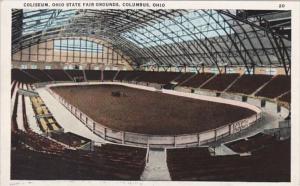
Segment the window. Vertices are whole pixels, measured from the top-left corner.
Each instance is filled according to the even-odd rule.
[[[27,65],[22,64],[21,67],[21,69],[27,69]]]
[[[218,74],[219,72],[217,68],[212,68],[210,69],[211,73]]]
[[[228,74],[236,73],[235,69],[233,68],[227,68],[226,71],[227,75]]]
[[[253,69],[249,69],[250,72],[249,73],[245,67],[244,71],[246,75],[250,75],[253,74]]]
[[[62,68],[65,70],[73,70],[74,69],[73,65],[67,65]]]
[[[189,70],[189,71],[193,73],[197,73],[197,72],[196,68],[194,68],[190,67]]]
[[[47,70],[51,69],[51,66],[50,65],[46,65],[45,68],[45,69],[49,69]]]
[[[37,69],[37,65],[31,65],[31,69]]]
[[[277,73],[277,69],[273,68],[266,68],[265,70],[265,74],[268,75],[276,75]]]
[[[70,38],[66,39],[55,39],[54,42],[54,48],[55,50],[70,51],[77,51],[93,53],[97,53],[102,52],[103,48],[102,45],[99,44],[91,41],[79,39],[75,39]]]
[[[94,66],[94,70],[99,70],[99,67],[97,65],[95,68]]]

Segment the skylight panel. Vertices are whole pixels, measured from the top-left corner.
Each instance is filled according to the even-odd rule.
[[[45,29],[49,29],[58,27],[64,24],[71,18],[75,15],[75,10],[37,10],[39,11],[33,10],[23,10],[23,17],[24,15],[23,24],[23,35],[29,34],[35,32],[41,31]],[[27,27],[30,26],[30,28]]]
[[[123,33],[122,36],[126,38],[130,37],[130,33],[134,33],[137,41],[148,43],[143,45],[132,40],[129,40],[134,43],[140,47],[150,46],[157,46],[165,44],[172,44],[176,42],[189,41],[196,39],[201,39],[215,37],[221,35],[226,35],[226,33],[223,29],[219,24],[215,22],[216,20],[220,22],[220,24],[225,24],[223,18],[219,16],[217,12],[210,10],[211,16],[207,15],[204,11],[200,10],[194,10],[182,13],[177,16],[171,18],[167,18],[159,21],[151,25],[147,25],[147,26],[130,31],[127,33]],[[226,31],[230,32],[230,27],[225,27]]]

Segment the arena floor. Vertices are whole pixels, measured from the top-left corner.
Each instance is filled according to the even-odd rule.
[[[146,134],[167,135],[173,135],[200,132],[216,128],[221,126],[253,115],[255,112],[251,110],[235,106],[183,97],[154,92],[117,85],[89,85],[86,86],[51,87],[51,89],[66,99],[70,103],[75,106],[99,123],[113,129]],[[115,91],[119,91],[124,95],[117,97],[111,94]]]

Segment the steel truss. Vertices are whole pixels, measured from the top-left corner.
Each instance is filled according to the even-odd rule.
[[[284,67],[286,74],[290,74],[291,58],[291,37],[287,29],[290,25],[290,11],[284,11],[207,10],[146,10],[34,10],[30,11],[12,10],[12,54],[31,46],[49,40],[62,37],[88,37],[100,39],[110,43],[112,49],[129,57],[134,68],[138,68],[154,66],[161,67],[165,70],[174,67],[180,69],[188,67],[198,70],[203,67],[216,67],[221,73],[221,67],[229,67],[240,66],[244,67],[248,73],[257,66],[268,67]],[[187,16],[190,11],[194,13],[197,18],[204,26],[196,26],[191,18]],[[175,31],[166,24],[166,20],[181,30]]]

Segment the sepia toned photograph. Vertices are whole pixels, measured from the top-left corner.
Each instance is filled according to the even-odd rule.
[[[291,182],[291,141],[292,119],[291,105],[292,57],[292,10],[218,9],[45,9],[17,8],[11,10],[11,54],[10,77],[5,81],[10,81],[10,116],[11,121],[10,150],[10,180],[20,181],[37,180],[49,181],[66,180],[146,181],[195,181],[200,183],[204,181],[227,182]]]

